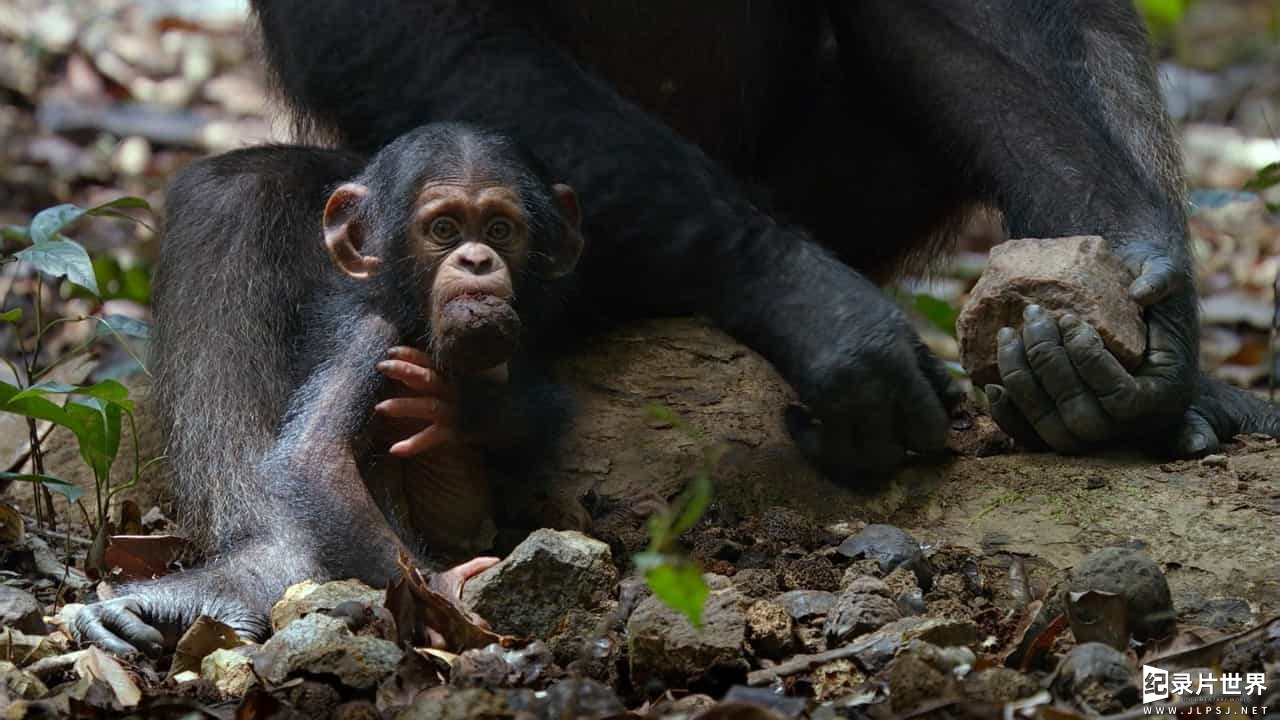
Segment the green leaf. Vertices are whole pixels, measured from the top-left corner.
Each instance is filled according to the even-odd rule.
[[[127,387],[115,380],[107,379],[90,386],[82,387],[74,391],[75,394],[92,397],[101,400],[128,412],[133,412],[134,408],[133,401],[129,399],[129,392]]]
[[[39,244],[54,241],[60,239],[60,232],[63,228],[81,217],[85,214],[85,210],[73,204],[61,204],[43,210],[34,217],[29,227],[30,235],[33,244]]]
[[[92,215],[102,215],[107,214],[114,209],[125,208],[137,208],[150,210],[150,204],[143,198],[135,196],[123,196],[87,209],[86,213]]]
[[[928,320],[931,325],[953,337],[956,337],[956,322],[959,313],[950,303],[927,294],[919,293],[912,296],[912,307]]]
[[[74,502],[84,495],[84,491],[75,484],[51,476],[36,474],[28,474],[0,471],[0,480],[30,482],[41,484],[53,491],[65,496],[69,502]]]
[[[106,479],[119,449],[122,410],[118,405],[94,397],[72,400],[65,405],[66,413],[76,422],[77,427],[73,428],[77,438],[82,459],[93,469],[96,477]]]
[[[23,390],[10,398],[8,402],[17,402],[32,397],[54,394],[72,394],[93,397],[118,406],[129,412],[133,412],[133,403],[128,396],[128,389],[120,383],[114,380],[104,380],[88,387],[52,381],[39,383]]]
[[[15,257],[30,263],[43,273],[57,277],[64,277],[97,295],[99,292],[90,257],[83,247],[70,239],[64,238],[46,241],[36,241],[30,246],[16,253]]]
[[[42,382],[27,388],[18,393],[10,399],[10,402],[21,400],[29,397],[49,395],[50,394],[63,394],[73,392],[79,389],[79,386],[60,382]]]
[[[10,310],[0,313],[0,322],[8,322],[15,323],[20,322],[23,316],[22,308],[14,308]]]
[[[28,226],[12,225],[4,225],[0,230],[0,237],[7,240],[18,241],[28,241],[30,237],[30,231]]]
[[[954,361],[943,361],[943,365],[948,372],[954,377],[961,378],[968,377],[967,372],[963,366],[958,362]]]
[[[40,420],[44,420],[73,429],[74,422],[62,407],[42,397],[36,396],[18,397],[22,391],[17,387],[8,383],[0,382],[0,410],[11,413]]]
[[[150,339],[150,326],[142,321],[122,315],[113,314],[97,317],[98,324],[95,330],[96,337],[113,337],[117,335],[142,339]]]
[[[1267,165],[1262,168],[1245,184],[1243,189],[1249,191],[1259,192],[1267,190],[1280,184],[1280,162],[1275,162]]]
[[[675,501],[672,514],[673,518],[669,528],[669,536],[674,539],[679,537],[694,527],[701,518],[711,500],[712,490],[710,479],[705,474],[699,474],[693,478],[689,485]]]
[[[695,628],[701,627],[702,610],[709,591],[699,566],[688,558],[658,553],[639,553],[634,556],[635,566],[642,571],[649,587],[660,600],[669,607],[683,614]]]

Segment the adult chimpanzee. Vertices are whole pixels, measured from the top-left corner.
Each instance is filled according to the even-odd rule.
[[[561,416],[539,378],[536,324],[554,308],[553,283],[576,265],[583,244],[575,194],[565,185],[551,184],[538,164],[505,137],[447,123],[417,129],[386,147],[365,166],[344,153],[298,147],[266,147],[229,153],[195,164],[176,177],[168,193],[166,231],[157,272],[155,359],[158,414],[167,426],[179,505],[217,559],[203,568],[127,587],[122,597],[89,606],[76,619],[77,635],[116,651],[159,651],[199,614],[211,615],[249,636],[265,636],[268,610],[288,584],[307,578],[355,578],[382,585],[394,575],[399,551],[462,533],[460,514],[478,524],[458,494],[483,496],[484,472],[517,462],[523,483],[529,454],[548,444],[537,436]],[[479,559],[436,577],[454,586],[490,561]],[[375,413],[398,424],[370,423]]]
[[[1002,333],[1003,383],[990,391],[996,418],[1020,438],[1067,452],[1130,443],[1184,456],[1206,451],[1239,430],[1280,430],[1280,420],[1250,397],[1198,375],[1197,320],[1178,151],[1161,104],[1142,24],[1129,0],[841,0],[673,1],[579,0],[253,0],[270,64],[303,129],[349,148],[371,151],[428,119],[486,122],[515,137],[590,198],[584,226],[595,241],[580,270],[592,306],[622,313],[703,313],[770,360],[792,384],[818,421],[793,423],[803,443],[834,474],[893,468],[910,452],[940,448],[954,395],[945,373],[876,284],[907,262],[932,257],[970,207],[999,208],[1012,236],[1104,235],[1136,275],[1129,292],[1145,308],[1150,334],[1144,364],[1131,375],[1111,359],[1087,325],[1036,315],[1023,332]],[[745,184],[762,188],[769,201],[749,199]]]

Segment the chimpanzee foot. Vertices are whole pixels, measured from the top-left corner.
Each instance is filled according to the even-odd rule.
[[[475,558],[452,568],[433,574],[428,581],[431,589],[443,595],[461,607],[462,603],[462,591],[466,581],[500,562],[499,558],[486,556]]]
[[[74,634],[79,641],[96,645],[114,654],[126,656],[141,652],[152,657],[161,656],[166,645],[164,634],[145,620],[147,616],[139,599],[132,596],[125,596],[89,605],[82,609],[75,618],[72,628]]]
[[[145,590],[134,594],[126,595],[86,606],[77,615],[72,626],[73,635],[80,642],[93,644],[113,653],[126,656],[141,652],[154,658],[175,646],[180,636],[199,615],[207,615],[229,626],[241,636],[250,640],[262,640],[269,627],[269,620],[252,612],[237,601],[220,599],[199,606],[181,603],[165,595],[155,596]]]

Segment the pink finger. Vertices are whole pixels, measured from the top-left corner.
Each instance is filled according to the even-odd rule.
[[[405,440],[393,444],[388,451],[391,455],[399,457],[411,457],[452,441],[455,437],[453,431],[442,425],[432,425]]]
[[[448,404],[435,397],[403,397],[384,400],[375,405],[375,411],[381,415],[393,418],[409,418],[427,420],[438,420],[444,418],[449,409]]]

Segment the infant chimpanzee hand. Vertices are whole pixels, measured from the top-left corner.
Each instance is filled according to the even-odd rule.
[[[378,414],[391,420],[393,429],[403,438],[389,447],[390,454],[400,457],[411,457],[457,439],[454,424],[455,419],[456,393],[447,381],[433,366],[427,353],[413,347],[395,346],[388,351],[388,359],[378,363],[377,370],[386,377],[399,383],[407,392],[379,402],[374,408]]]

